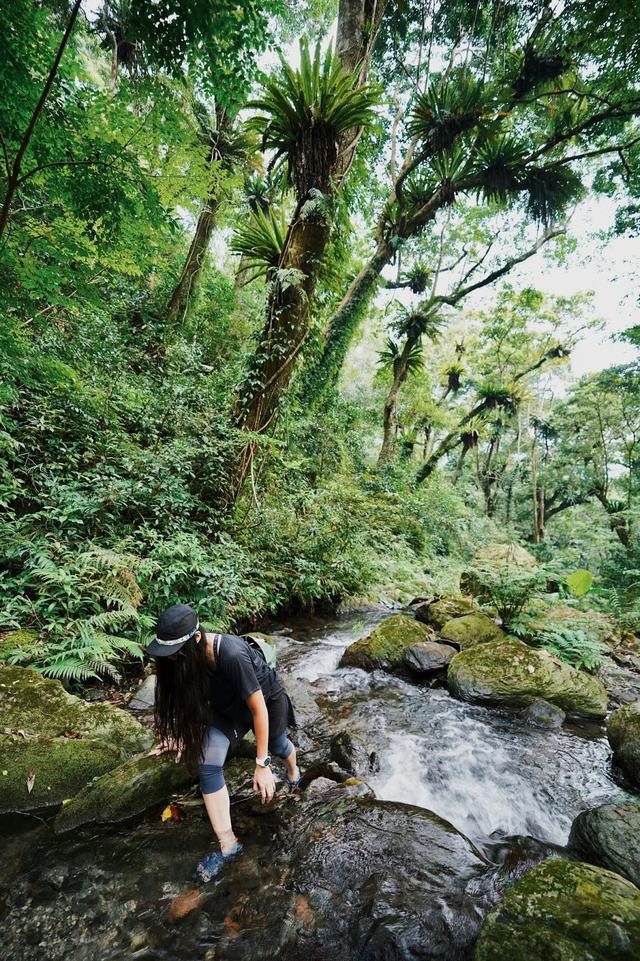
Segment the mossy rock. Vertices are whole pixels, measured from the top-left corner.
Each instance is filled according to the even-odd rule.
[[[475,596],[480,596],[485,592],[475,570],[497,572],[501,571],[517,573],[534,572],[538,566],[538,561],[525,549],[516,543],[489,543],[478,549],[472,559],[469,570],[462,573],[460,580],[460,588],[463,593]]]
[[[505,633],[493,620],[483,613],[478,612],[458,617],[449,621],[444,625],[441,631],[442,637],[457,646],[462,650],[477,644],[500,640],[505,637]]]
[[[462,597],[451,597],[447,596],[433,602],[421,605],[416,611],[416,618],[434,626],[437,630],[441,630],[448,621],[473,613],[476,609],[472,601]]]
[[[6,652],[14,648],[19,648],[27,652],[32,651],[37,644],[39,637],[39,632],[25,629],[16,629],[0,634],[0,652]]]
[[[566,605],[555,605],[548,608],[531,622],[529,628],[530,636],[535,637],[538,632],[569,628],[582,631],[590,640],[605,644],[616,645],[620,639],[620,633],[611,618],[604,614],[594,611],[581,611]]]
[[[631,883],[610,871],[582,863],[559,860],[550,860],[533,869],[508,890],[502,902],[486,916],[474,951],[474,961],[598,961],[636,961],[640,954],[640,891]]]
[[[88,823],[112,823],[128,819],[168,800],[170,796],[194,782],[195,778],[183,763],[175,764],[175,754],[160,756],[139,756],[131,759],[87,785],[60,810],[55,821],[55,832],[67,831]]]
[[[569,843],[585,860],[618,873],[640,887],[640,803],[630,801],[623,803],[614,803],[604,804],[580,813],[572,824]]]
[[[455,656],[448,668],[448,684],[450,692],[463,700],[507,707],[527,707],[535,698],[540,697],[559,707],[568,714],[603,719],[607,710],[607,695],[604,687],[597,679],[570,666],[545,650],[531,648],[516,638],[506,637],[498,641],[473,645]]]
[[[150,747],[154,739],[143,726],[128,713],[107,703],[90,704],[66,692],[59,681],[46,678],[35,670],[13,666],[2,666],[0,670],[0,728],[23,732],[28,735],[56,737],[71,733],[75,733],[94,738],[103,738],[114,743],[120,751],[131,754]]]
[[[365,670],[384,669],[397,669],[401,664],[405,650],[415,643],[432,639],[434,634],[427,626],[406,615],[396,614],[387,618],[368,635],[348,647],[341,659],[340,667],[359,667]]]
[[[640,788],[640,700],[630,704],[624,705],[612,713],[607,723],[607,735],[613,751],[614,759],[620,766],[636,788]]]
[[[76,794],[91,779],[112,769],[124,759],[125,754],[116,744],[93,738],[31,738],[12,735],[0,737],[0,814],[11,812],[26,812],[57,805]],[[30,771],[35,775],[31,792],[27,789]]]

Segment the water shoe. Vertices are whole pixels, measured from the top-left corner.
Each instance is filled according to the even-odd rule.
[[[217,876],[228,861],[242,852],[243,846],[240,842],[236,842],[232,848],[225,854],[218,850],[212,852],[200,861],[195,870],[194,878],[201,881],[203,883],[207,883]]]

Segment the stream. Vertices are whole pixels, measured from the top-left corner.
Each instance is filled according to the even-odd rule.
[[[235,827],[245,842],[245,855],[225,869],[224,878],[192,896],[191,871],[210,843],[210,829],[194,799],[193,813],[177,824],[163,824],[156,810],[134,823],[56,836],[48,823],[0,841],[4,846],[0,913],[5,958],[11,961],[162,961],[231,961],[280,955],[314,961],[313,950],[293,950],[291,923],[316,929],[306,897],[293,894],[287,869],[277,859],[292,841],[281,823],[295,820],[300,801],[286,797],[280,812],[251,810],[248,804],[233,805]],[[302,617],[271,626],[279,639],[279,666],[283,673],[311,690],[329,733],[345,727],[361,737],[380,765],[366,780],[380,800],[414,805],[443,817],[471,841],[476,861],[484,870],[500,847],[516,837],[533,838],[543,852],[566,844],[572,820],[582,810],[624,794],[609,775],[610,751],[601,727],[594,725],[566,726],[558,731],[537,730],[514,715],[455,701],[443,687],[411,684],[383,673],[337,668],[345,647],[371,630],[389,611],[354,611],[331,617]],[[470,870],[469,888],[480,892],[470,914],[478,921],[496,895],[477,881]],[[415,956],[456,960],[468,957],[467,948],[444,949]],[[297,853],[296,870],[314,873]],[[365,957],[405,957],[381,951]],[[453,911],[446,893],[441,896],[449,914]],[[181,897],[188,902],[181,921]]]

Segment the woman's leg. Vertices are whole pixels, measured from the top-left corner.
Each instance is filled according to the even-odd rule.
[[[203,760],[199,769],[201,790],[207,813],[223,854],[227,853],[237,841],[231,825],[229,793],[225,783],[223,769],[230,744],[229,738],[218,728],[212,727],[208,729],[203,748]]]
[[[282,734],[269,739],[269,748],[270,754],[277,756],[284,760],[287,768],[287,775],[290,781],[296,781],[299,776],[299,770],[297,764],[297,756],[295,747],[286,734]]]
[[[287,775],[290,781],[296,781],[299,776],[299,770],[297,764],[297,756],[295,747],[287,736],[287,727],[289,711],[289,702],[286,692],[283,687],[276,695],[267,702],[267,707],[269,715],[269,752],[285,761],[287,769]]]

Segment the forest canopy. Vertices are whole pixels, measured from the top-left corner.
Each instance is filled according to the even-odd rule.
[[[159,0],[7,0],[0,8],[0,434],[1,656],[73,681],[115,675],[140,652],[159,609],[187,598],[212,626],[236,628],[289,608],[312,608],[364,596],[397,600],[450,587],[480,543],[508,538],[525,544],[563,583],[579,569],[591,575],[584,603],[613,614],[629,630],[640,628],[639,460],[640,456],[640,335],[631,300],[603,315],[594,305],[592,279],[617,273],[609,252],[615,241],[637,239],[640,221],[640,11],[632,0],[581,2],[298,0]],[[581,270],[582,288],[550,289],[545,274]],[[612,319],[624,308],[631,322],[615,327],[623,362],[607,363]],[[581,342],[595,345],[591,366],[580,372],[571,361]]]

